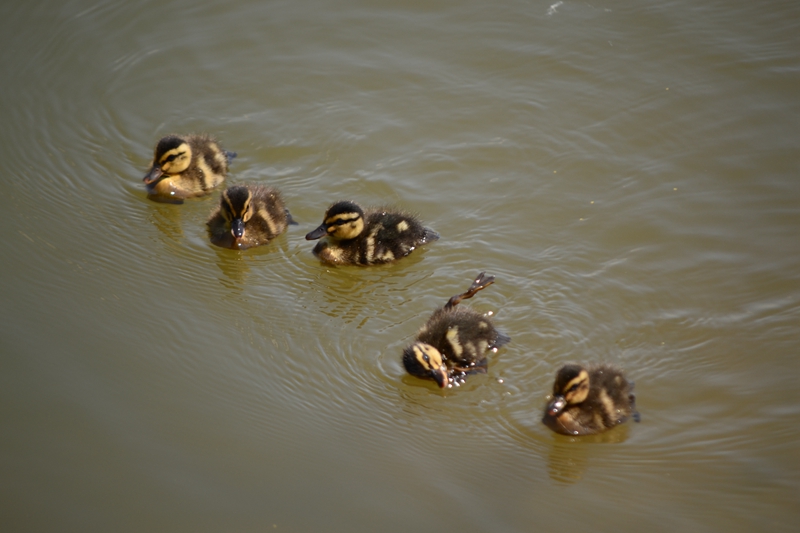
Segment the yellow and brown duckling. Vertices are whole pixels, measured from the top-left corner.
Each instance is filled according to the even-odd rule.
[[[467,375],[486,371],[487,362],[486,355],[488,351],[496,352],[497,348],[509,342],[511,337],[497,331],[489,318],[469,308],[456,306],[464,299],[471,298],[474,294],[490,285],[494,282],[494,276],[487,276],[482,271],[472,283],[468,291],[452,297],[443,307],[436,310],[420,330],[414,343],[405,349],[402,358],[404,366],[411,375],[422,378],[433,379],[441,388],[457,386],[463,383]]]
[[[169,135],[160,140],[155,147],[153,160],[149,170],[143,179],[148,193],[148,197],[157,201],[176,203],[181,203],[187,198],[209,194],[213,188],[223,182],[227,175],[229,162],[237,154],[224,151],[216,141],[207,135],[189,135],[185,136]]]
[[[212,212],[207,224],[211,242],[217,246],[233,249],[244,249],[265,244],[285,231],[288,224],[295,224],[285,206],[279,191],[273,188],[255,185],[239,185],[230,187],[221,193],[220,204]]]
[[[423,226],[417,219],[409,214],[385,208],[376,208],[364,210],[357,204],[351,201],[341,201],[334,204],[328,209],[320,226],[306,235],[307,241],[328,237],[315,245],[313,252],[319,259],[332,264],[348,264],[369,265],[392,262],[408,255],[417,247],[439,238],[438,234],[432,230]]]
[[[632,393],[633,383],[628,381],[620,370],[607,365],[602,365],[586,368],[578,364],[565,364],[557,373],[553,389],[553,394],[545,409],[542,422],[555,432],[567,435],[589,435],[599,433],[612,428],[631,418],[638,422],[639,415],[635,407],[635,398]]]

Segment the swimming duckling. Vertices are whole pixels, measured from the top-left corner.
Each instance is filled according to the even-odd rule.
[[[168,135],[160,140],[155,147],[154,156],[150,169],[143,179],[150,199],[163,202],[182,203],[184,198],[206,195],[226,178],[229,163],[237,154],[224,151],[215,140],[206,135],[190,135],[186,136]]]
[[[244,249],[268,243],[272,239],[284,232],[288,224],[295,224],[285,206],[279,191],[274,188],[254,185],[230,186],[222,192],[219,206],[214,209],[207,223],[210,240],[214,244],[221,247],[235,249]]]
[[[557,373],[553,389],[553,397],[546,406],[542,422],[555,432],[567,435],[589,435],[602,432],[624,422],[631,417],[638,422],[639,416],[635,408],[635,398],[632,393],[633,383],[627,381],[622,372],[610,366],[604,365],[596,366],[588,369],[578,364],[566,364]]]
[[[454,296],[441,308],[437,309],[420,330],[414,343],[405,349],[403,355],[403,363],[407,371],[416,377],[434,379],[441,388],[462,384],[466,376],[473,373],[486,372],[487,361],[485,354],[488,350],[494,351],[511,340],[508,336],[497,331],[489,318],[469,308],[456,307],[461,300],[469,298],[494,282],[494,276],[486,276],[482,271],[473,282],[467,292]]]
[[[321,260],[335,264],[351,264],[368,265],[391,262],[409,254],[417,247],[439,238],[438,234],[432,230],[424,227],[416,218],[408,214],[384,208],[369,209],[365,212],[359,205],[350,201],[341,201],[334,204],[328,209],[320,226],[306,235],[306,240],[314,240],[327,236],[328,238],[316,244],[312,252]]]

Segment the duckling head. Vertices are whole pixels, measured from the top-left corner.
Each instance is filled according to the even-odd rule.
[[[317,228],[306,235],[306,240],[315,240],[327,235],[336,240],[347,240],[355,238],[363,232],[364,228],[364,213],[360,206],[353,202],[349,201],[341,201],[334,204],[327,210],[322,224]]]
[[[168,176],[178,174],[185,171],[190,165],[192,158],[192,150],[189,144],[183,138],[174,135],[170,135],[161,139],[155,148],[154,157],[151,168],[142,180],[148,185],[157,181],[166,175]]]
[[[553,396],[546,408],[546,412],[549,416],[558,417],[567,406],[579,404],[587,399],[590,388],[590,383],[588,371],[580,365],[574,364],[566,364],[558,371],[554,385],[553,392]]]
[[[404,350],[403,357],[403,364],[407,371],[412,375],[422,378],[429,378],[434,379],[441,388],[447,387],[448,381],[448,371],[443,361],[441,353],[434,347],[426,343],[416,342]]]
[[[235,240],[239,240],[244,236],[245,228],[245,223],[252,217],[253,211],[251,205],[252,195],[250,191],[247,187],[239,186],[233,186],[225,190],[221,195],[220,210],[225,219],[230,223],[231,233]]]

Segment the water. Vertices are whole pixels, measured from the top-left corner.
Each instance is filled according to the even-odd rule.
[[[98,3],[33,2],[0,8],[2,231],[0,398],[2,491],[0,521],[8,531],[558,531],[591,526],[600,531],[790,531],[797,527],[800,482],[798,368],[800,188],[797,153],[800,130],[800,7],[791,2],[642,2],[629,6],[575,2],[448,2],[375,5],[361,2]],[[280,188],[298,225],[266,247],[239,253],[210,246],[203,225],[218,195],[171,206],[148,201],[141,181],[158,137],[173,132],[210,132],[237,154],[228,183],[261,182]],[[447,393],[405,375],[399,356],[425,319],[483,269],[498,281],[466,304],[488,313],[514,341],[491,357],[489,372]],[[415,212],[442,237],[394,266],[333,269],[317,262],[303,236],[320,223],[326,206],[344,197],[368,204],[392,203]],[[624,367],[634,381],[642,420],[598,437],[575,439],[554,435],[538,421],[556,369],[565,361],[604,361]]]

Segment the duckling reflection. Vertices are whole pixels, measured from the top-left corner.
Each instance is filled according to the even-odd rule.
[[[559,443],[553,442],[548,457],[548,473],[550,478],[555,481],[566,484],[574,483],[582,479],[587,469],[587,446],[578,446],[573,443],[568,442],[564,443]]]
[[[414,343],[405,349],[403,355],[403,364],[409,374],[422,378],[433,379],[442,388],[463,384],[467,375],[480,372],[486,372],[487,361],[486,352],[490,350],[494,352],[500,347],[510,341],[510,337],[497,331],[489,318],[469,308],[456,306],[464,299],[470,298],[494,282],[494,276],[487,276],[482,271],[475,279],[467,291],[453,297],[441,308],[437,309],[419,331]]]
[[[388,269],[375,269],[367,271],[356,271],[352,269],[329,269],[325,268],[318,271],[313,290],[306,291],[303,295],[303,299],[309,299],[309,304],[323,314],[341,321],[346,324],[357,322],[357,329],[368,328],[372,320],[381,320],[383,315],[392,309],[384,304],[391,300],[398,294],[406,294],[419,279],[418,273]]]
[[[607,365],[599,365],[588,369],[578,364],[566,364],[557,373],[553,389],[553,395],[546,407],[542,422],[554,431],[566,435],[590,435],[600,433],[623,423],[631,418],[638,422],[639,416],[635,406],[635,398],[632,392],[633,384],[628,382],[621,371]]]
[[[148,219],[160,232],[163,242],[173,245],[176,240],[184,238],[183,224],[184,212],[169,205],[151,203],[148,210]]]
[[[406,256],[419,246],[438,239],[439,234],[425,227],[413,215],[387,208],[375,208],[364,210],[356,203],[349,201],[341,201],[334,204],[328,209],[320,226],[306,235],[307,241],[328,237],[315,245],[313,252],[320,260],[333,264],[348,264],[369,265],[392,262]]]
[[[221,274],[216,278],[224,290],[225,297],[238,298],[245,296],[245,292],[251,272],[251,262],[250,257],[240,254],[232,254],[221,248],[214,248],[216,255],[216,264]]]
[[[266,244],[285,231],[288,224],[295,224],[290,215],[278,190],[273,188],[255,185],[240,185],[230,187],[222,192],[219,205],[212,212],[207,223],[209,236],[212,243],[223,248],[244,249]]]
[[[236,154],[224,151],[216,141],[207,135],[169,135],[162,138],[155,147],[153,160],[147,173],[143,179],[150,199],[157,201],[171,203],[183,203],[184,199],[208,194],[226,178],[229,163]]]
[[[629,425],[622,425],[611,431],[607,431],[589,435],[565,437],[560,435],[552,434],[551,447],[548,456],[548,472],[551,479],[556,482],[568,484],[574,483],[582,479],[585,473],[592,465],[594,458],[594,449],[590,444],[618,444],[626,441],[629,436]]]

